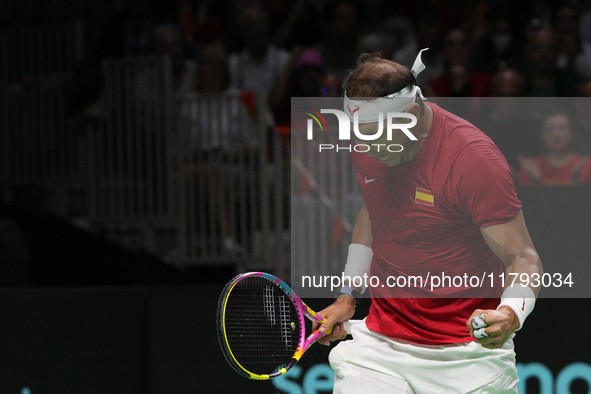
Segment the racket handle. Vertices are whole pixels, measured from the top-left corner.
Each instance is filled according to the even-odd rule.
[[[331,327],[325,335],[320,334],[319,330],[317,330],[310,334],[310,335],[308,338],[308,339],[316,341],[318,339],[323,336],[329,335],[332,331],[332,329]]]
[[[319,339],[319,338],[323,336],[328,335],[332,332],[332,327],[331,327],[326,334],[323,335],[317,330],[313,332],[306,338],[305,343],[305,347],[306,349]],[[322,320],[317,322],[320,324],[325,321],[323,318]]]
[[[304,346],[306,350],[315,342],[321,337],[324,336],[317,330],[313,332],[305,339]],[[331,329],[324,335],[327,335],[331,333],[333,329]]]

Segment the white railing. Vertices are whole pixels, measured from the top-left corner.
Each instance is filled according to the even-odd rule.
[[[170,64],[167,59],[142,59],[110,60],[104,63],[104,118],[94,119],[89,123],[90,144],[93,148],[91,162],[90,217],[102,227],[111,239],[133,248],[142,248],[182,265],[223,262],[240,262],[246,267],[274,270],[289,266],[288,200],[289,196],[288,145],[269,125],[265,96],[236,92],[208,95],[193,95],[176,102],[173,97]],[[246,108],[255,109],[256,115]]]
[[[196,95],[178,101],[174,98],[170,61],[166,59],[144,58],[104,61],[102,68],[103,85],[100,103],[93,106],[92,117],[67,116],[66,97],[75,66],[82,60],[80,25],[68,24],[22,30],[20,34],[0,34],[0,117],[0,173],[2,202],[15,202],[15,190],[24,185],[38,186],[49,192],[51,201],[45,208],[63,217],[84,216],[110,239],[130,248],[141,248],[181,265],[223,262],[240,262],[244,269],[264,269],[276,272],[289,271],[289,142],[273,130],[264,96],[237,92],[206,96]]]
[[[141,247],[153,253],[161,252],[156,237],[158,233],[167,234],[175,231],[178,206],[175,202],[179,191],[178,176],[179,171],[176,136],[170,76],[170,62],[165,59],[144,59],[108,60],[103,63],[103,93],[102,116],[89,121],[88,130],[90,145],[90,172],[91,186],[89,194],[89,216],[107,231],[109,237],[131,247]]]
[[[247,93],[235,93],[197,95],[181,100],[180,109],[183,167],[182,197],[181,232],[182,247],[188,261],[239,259],[246,262],[253,261],[262,268],[289,266],[289,242],[286,203],[288,198],[289,174],[286,170],[288,147],[283,139],[269,127],[265,95],[257,95],[250,108],[256,108],[256,119],[247,109],[246,102],[254,98]]]

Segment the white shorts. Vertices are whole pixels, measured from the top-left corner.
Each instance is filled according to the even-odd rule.
[[[515,355],[512,337],[499,349],[490,350],[473,341],[464,343],[445,345],[420,345],[390,338],[369,330],[363,320],[350,320],[348,330],[354,340],[342,341],[330,352],[329,361],[335,373],[334,394],[350,394],[368,393],[372,394],[449,393],[517,393],[518,374],[515,364]]]

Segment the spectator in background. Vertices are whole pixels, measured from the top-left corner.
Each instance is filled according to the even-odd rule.
[[[153,11],[153,1],[131,0],[127,2],[125,11],[125,22],[124,45],[126,56],[143,56],[148,55],[151,49],[150,45],[153,35],[154,28]]]
[[[321,53],[315,49],[311,48],[295,47],[285,69],[279,78],[270,96],[270,101],[276,124],[283,126],[289,126],[291,121],[291,97],[317,97],[321,95],[321,90],[323,82],[324,70],[324,65]]]
[[[526,48],[527,60],[527,68],[524,74],[526,81],[526,95],[532,97],[566,97],[574,95],[577,81],[577,77],[573,73],[563,70],[558,69],[556,66],[558,52],[555,34],[550,30],[544,28],[533,33]]]
[[[390,60],[392,58],[394,50],[394,43],[389,36],[383,33],[370,33],[361,37],[358,48],[358,53],[379,53],[382,58]]]
[[[412,22],[410,18],[397,15],[392,17],[385,21],[383,26],[380,32],[386,35],[394,48],[394,52],[391,59],[393,59],[396,53],[404,47],[416,40],[412,30]],[[426,73],[426,70],[422,71]],[[419,77],[422,75],[422,72]]]
[[[293,65],[292,86],[292,93],[291,97],[315,97],[320,96],[321,92],[322,78],[324,74],[324,66],[322,56],[320,52],[312,48],[308,48],[303,50]]]
[[[527,17],[528,23],[530,28],[537,29],[550,29],[552,26],[553,15],[554,11],[552,2],[549,0],[535,0],[527,2],[521,2],[529,5],[527,11]]]
[[[474,67],[479,70],[492,74],[507,68],[514,68],[524,61],[522,53],[523,52],[514,27],[508,15],[502,13],[493,16],[490,25],[490,29],[474,47]]]
[[[567,4],[559,8],[556,14],[556,20],[555,27],[557,42],[560,43],[557,60],[557,67],[562,70],[570,72],[587,79],[591,78],[591,43],[584,42],[579,35],[577,23],[577,15],[575,9]]]
[[[519,72],[513,69],[506,69],[495,74],[492,80],[492,89],[493,96],[488,107],[484,109],[483,114],[475,124],[490,137],[504,155],[513,173],[516,174],[520,166],[517,155],[523,154],[529,156],[533,156],[542,152],[542,148],[538,142],[539,138],[538,126],[525,109],[524,102],[524,91],[525,83],[523,78]]]
[[[357,58],[357,44],[359,36],[359,19],[358,15],[360,10],[354,1],[347,0],[333,0],[326,5],[325,12],[325,25],[326,27],[325,40],[316,47],[322,55],[326,71],[335,75],[342,80],[354,65]]]
[[[186,58],[184,50],[184,43],[182,33],[178,25],[169,23],[158,26],[154,31],[154,54],[161,56],[168,56],[172,61],[172,80],[174,92],[177,98],[181,98],[196,90],[196,74],[197,64],[194,60]]]
[[[532,97],[538,97],[538,99],[529,101],[527,110],[536,120],[541,121],[547,112],[558,106],[554,97],[566,97],[574,95],[576,86],[578,79],[576,75],[566,70],[561,70],[556,67],[558,51],[555,33],[548,29],[542,29],[534,31],[530,37],[525,49],[527,60],[524,64],[522,75],[523,73],[526,83],[526,95]]]
[[[443,22],[439,14],[433,9],[427,9],[417,13],[417,17],[413,21],[413,28],[414,34],[405,45],[394,53],[392,60],[397,63],[410,67],[412,66],[418,52],[425,47],[430,49],[422,53],[422,58],[424,63],[427,67],[417,78],[418,85],[424,88],[429,80],[434,79],[443,74],[444,70],[444,59],[442,53],[442,41],[444,35]]]
[[[586,44],[591,44],[591,3],[587,2],[579,8],[578,29],[579,36],[582,42]]]
[[[233,155],[242,150],[252,149],[258,146],[259,138],[254,120],[249,114],[249,109],[242,96],[241,92],[230,86],[230,80],[228,68],[228,58],[220,42],[207,45],[200,53],[197,77],[197,94],[189,95],[189,102],[195,102],[199,104],[189,109],[185,108],[186,114],[192,126],[192,144],[195,150],[201,152],[207,152],[206,156],[210,157],[212,152]]]
[[[574,8],[567,5],[563,5],[557,10],[556,15],[555,29],[557,42],[560,43],[557,60],[557,66],[559,69],[569,71],[587,79],[591,78],[591,43],[583,40],[578,31],[577,14]]]
[[[559,8],[556,13],[555,29],[556,39],[559,44],[558,49],[558,53],[556,61],[557,68],[575,73],[577,72],[577,65],[580,49],[579,40],[577,32],[577,28],[576,13],[574,9],[568,5],[564,5]]]
[[[216,0],[168,0],[159,2],[157,6],[157,20],[164,22],[173,22],[178,24],[182,33],[187,47],[192,57],[197,57],[197,47],[204,47],[221,39],[223,32],[223,18],[225,2]]]
[[[342,97],[343,95],[342,87],[342,83],[341,79],[334,74],[324,74],[322,79],[321,96],[328,97]]]
[[[181,106],[182,119],[189,124],[191,129],[190,140],[183,147],[187,149],[185,166],[188,188],[188,201],[195,201],[194,207],[188,207],[188,212],[196,212],[199,224],[191,223],[197,235],[210,242],[208,238],[215,234],[220,236],[221,244],[212,247],[219,247],[222,254],[236,256],[244,251],[235,227],[236,219],[233,204],[237,195],[236,186],[248,178],[247,160],[252,160],[259,142],[256,124],[250,116],[239,91],[230,87],[230,80],[228,68],[228,58],[221,43],[213,43],[204,47],[200,53],[197,77],[197,93],[188,96]],[[205,228],[205,233],[200,232]]]
[[[228,58],[220,42],[207,45],[200,53],[197,77],[197,94],[189,95],[190,101],[200,104],[190,109],[185,109],[192,125],[192,137],[194,149],[201,152],[216,153],[235,154],[241,150],[255,148],[259,143],[254,120],[249,115],[248,105],[244,101],[240,91],[230,86]],[[241,100],[234,100],[238,96]]]
[[[447,33],[444,44],[445,73],[438,77],[429,81],[426,88],[427,97],[486,97],[490,96],[491,82],[491,78],[489,74],[471,69],[470,58],[470,46],[466,35],[461,29],[454,29]]]
[[[303,46],[307,47],[315,44],[322,38],[322,23],[320,18],[321,10],[323,3],[315,0],[285,0],[281,1],[269,1],[263,2],[270,15],[271,30],[274,34],[274,43],[277,47],[284,48],[291,48],[295,45]]]
[[[578,84],[577,89],[577,96],[574,100],[574,107],[576,115],[574,120],[575,128],[575,133],[573,146],[576,153],[587,155],[591,155],[591,81],[587,80]]]
[[[582,182],[591,183],[591,179],[581,179],[581,175],[587,176],[590,172],[589,167],[591,163],[587,157],[583,157],[571,151],[570,147],[573,135],[571,120],[565,111],[557,110],[547,113],[542,122],[541,139],[546,150],[546,154],[533,158],[526,158],[523,154],[519,156],[521,168],[516,182],[521,185],[532,185],[536,184],[547,185],[570,185]]]
[[[163,68],[161,62],[147,61],[143,60],[134,64],[133,70],[136,74],[133,86],[134,90],[133,95],[133,110],[143,115],[132,117],[140,122],[139,127],[156,135],[162,131],[158,123],[149,121],[146,115],[161,110],[163,101],[162,93],[164,86],[168,84],[165,72],[169,71],[168,77],[172,88],[172,95],[174,99],[180,99],[196,91],[197,64],[195,60],[189,59],[185,56],[182,34],[178,25],[169,23],[157,26],[153,33],[153,54],[162,58],[168,58],[170,62],[170,68]],[[99,101],[98,108],[102,105]]]
[[[368,34],[381,29],[385,22],[386,17],[392,13],[388,13],[389,10],[385,7],[393,2],[386,0],[361,0],[359,2],[364,16],[359,21],[359,25],[361,34]]]
[[[221,43],[214,43],[204,47],[200,54],[197,75],[197,92],[202,94],[217,93],[227,91],[230,85],[230,80],[228,68],[227,56]]]
[[[240,16],[238,21],[240,34],[244,44],[244,49],[234,54],[229,57],[229,68],[232,87],[239,90],[261,91],[267,93],[271,91],[275,82],[283,70],[289,58],[289,52],[275,47],[270,42],[268,15],[261,8],[249,6],[245,8],[239,7]]]

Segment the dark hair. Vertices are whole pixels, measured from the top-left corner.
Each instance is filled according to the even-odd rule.
[[[365,98],[369,99],[381,97],[397,92],[407,87],[412,87],[418,84],[411,70],[406,67],[392,61],[381,58],[379,53],[364,53],[359,56],[356,62],[355,67],[348,75],[343,84],[343,91],[347,93],[347,97],[361,99]],[[424,105],[423,101],[417,93],[415,102],[419,104],[422,114],[424,110]]]
[[[570,111],[564,108],[560,107],[557,107],[549,109],[542,114],[542,123],[544,123],[549,117],[561,115],[565,116],[569,122],[569,123],[573,128],[573,124],[572,117]]]

